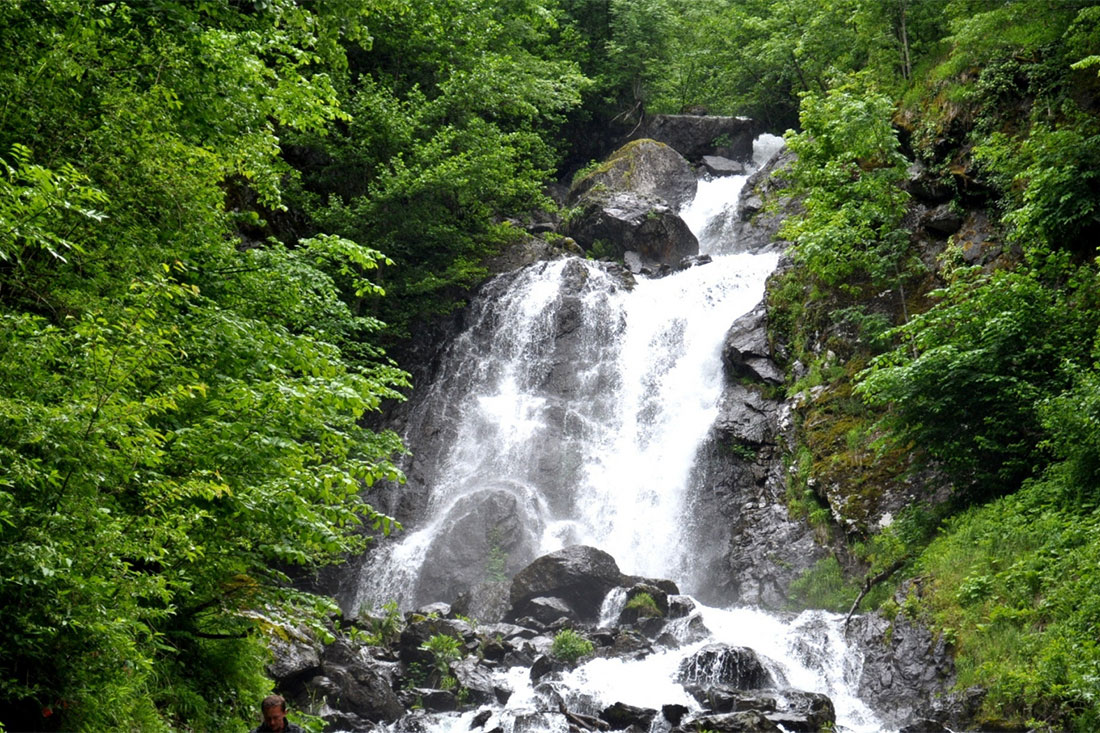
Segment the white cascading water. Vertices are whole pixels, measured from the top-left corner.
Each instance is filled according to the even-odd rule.
[[[721,346],[731,323],[758,303],[778,255],[737,253],[722,222],[729,218],[747,175],[701,180],[695,200],[681,215],[700,239],[700,253],[712,255],[713,262],[657,279],[640,278],[633,289],[623,288],[603,267],[573,258],[531,265],[495,295],[494,309],[473,317],[491,322],[492,337],[465,361],[445,368],[468,373],[461,391],[430,396],[424,409],[451,409],[459,424],[432,486],[424,522],[400,540],[381,547],[363,571],[357,606],[376,606],[393,598],[406,607],[420,600],[435,544],[489,496],[506,501],[526,532],[530,558],[573,544],[593,545],[611,554],[625,573],[674,580],[690,595],[702,582],[691,562],[709,538],[695,536],[686,503],[695,456],[716,416],[723,385]],[[841,617],[813,610],[787,619],[752,609],[699,607],[711,638],[637,660],[597,659],[574,670],[563,683],[577,699],[607,706],[615,702],[644,706],[677,703],[698,710],[698,706],[673,679],[680,661],[706,643],[719,642],[751,647],[768,660],[796,688],[828,694],[836,706],[838,732],[867,733],[883,730],[878,720],[854,694],[862,660],[845,644]],[[516,669],[506,679],[515,692],[485,728],[551,730],[529,724],[538,706],[526,669]],[[583,342],[584,361],[563,364],[552,343],[564,333]],[[781,146],[781,139],[767,134],[756,141],[754,161],[758,167]],[[434,731],[467,730],[473,713],[437,717]],[[565,291],[574,299],[574,318],[564,325],[560,315]],[[569,372],[553,393],[544,388],[554,372]]]

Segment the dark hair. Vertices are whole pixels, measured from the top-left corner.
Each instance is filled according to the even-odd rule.
[[[276,694],[272,694],[263,699],[261,703],[261,709],[265,711],[274,707],[278,707],[285,712],[286,710],[286,700],[281,696]]]

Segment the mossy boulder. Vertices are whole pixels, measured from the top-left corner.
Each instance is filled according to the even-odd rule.
[[[684,159],[670,147],[652,140],[636,140],[620,148],[598,167],[576,181],[567,198],[572,207],[562,230],[588,252],[600,257],[623,258],[642,267],[677,266],[683,258],[698,254],[698,240],[678,214],[679,209],[694,197],[697,185],[695,173]]]
[[[668,145],[649,139],[631,141],[614,152],[600,165],[577,180],[570,190],[568,200],[574,204],[581,203],[583,199],[594,200],[605,199],[619,193],[631,193],[658,199],[675,212],[694,198],[697,187],[697,177],[689,163],[678,153]]]

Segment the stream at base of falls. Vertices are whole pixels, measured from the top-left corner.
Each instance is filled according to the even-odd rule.
[[[513,563],[509,575],[538,556],[575,544],[590,545],[611,554],[626,574],[674,580],[687,596],[705,589],[717,541],[697,519],[693,485],[697,455],[716,418],[724,384],[721,350],[729,325],[759,303],[778,254],[738,252],[728,225],[747,175],[701,180],[695,199],[681,214],[713,261],[659,278],[639,277],[631,288],[605,266],[575,258],[541,262],[489,282],[469,308],[465,329],[449,347],[438,377],[426,390],[411,422],[449,421],[424,434],[447,434],[449,443],[436,451],[438,463],[419,472],[427,498],[421,520],[401,538],[378,547],[363,569],[355,607],[376,608],[394,599],[404,608],[453,599],[457,591],[472,587],[496,551]],[[783,616],[751,609],[696,606],[710,637],[658,650],[641,660],[596,658],[561,676],[555,686],[570,710],[595,711],[616,702],[645,707],[678,704],[697,711],[700,707],[674,678],[680,662],[705,644],[717,642],[752,648],[792,688],[829,695],[837,711],[837,732],[870,733],[884,730],[877,717],[856,696],[863,658],[845,643],[843,617],[819,611]],[[481,730],[567,732],[564,718],[540,714],[545,708],[525,666],[496,672],[513,692],[507,703],[482,710]],[[443,733],[469,730],[476,711],[425,716],[422,729]],[[753,160],[758,167],[782,145],[776,136],[761,136]],[[432,452],[406,437],[412,451]],[[656,717],[652,733],[669,728]]]

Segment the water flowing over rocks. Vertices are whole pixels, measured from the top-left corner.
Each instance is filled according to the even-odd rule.
[[[510,617],[522,617],[522,623],[474,624],[459,616],[452,605],[439,602],[404,614],[400,630],[367,616],[332,627],[337,639],[326,646],[303,637],[274,646],[275,660],[270,668],[278,690],[296,705],[307,709],[319,698],[325,702],[311,707],[335,731],[377,731],[383,723],[390,732],[435,730],[437,716],[464,716],[463,729],[498,730],[504,721],[514,733],[524,730],[659,730],[682,733],[704,729],[742,731],[813,731],[828,729],[837,719],[829,696],[793,688],[774,662],[745,647],[714,643],[701,646],[671,669],[667,700],[653,699],[645,705],[620,700],[602,703],[573,689],[572,677],[585,661],[644,659],[694,642],[690,635],[672,633],[657,647],[638,631],[646,621],[657,627],[675,626],[677,612],[699,619],[691,600],[671,594],[676,584],[666,579],[638,579],[622,573],[614,559],[594,547],[577,546],[541,557],[513,578]],[[628,599],[644,591],[657,599],[658,615],[599,626],[591,615],[614,598]],[[545,624],[525,615],[534,594],[557,593],[570,609],[584,607],[589,623],[575,619]],[[591,642],[592,652],[577,660],[554,656],[554,634],[564,628]],[[453,640],[454,656],[440,657],[436,640],[443,636]],[[504,709],[516,695],[526,696],[521,710],[506,719]],[[506,672],[509,668],[528,672],[525,679]]]
[[[822,730],[836,721],[858,733],[883,730],[861,697],[879,710],[898,709],[885,725],[962,719],[966,698],[945,707],[937,696],[950,681],[950,657],[932,655],[919,627],[886,629],[877,619],[854,619],[847,640],[829,615],[748,617],[768,630],[745,637],[732,619],[743,618],[733,606],[779,611],[787,607],[792,582],[830,552],[806,521],[788,512],[786,456],[796,444],[795,403],[779,395],[790,365],[783,342],[772,342],[760,294],[784,244],[775,238],[784,212],[797,210],[798,202],[782,199],[780,178],[790,154],[768,155],[768,175],[750,177],[739,208],[734,195],[708,203],[718,213],[702,223],[697,204],[718,180],[740,185],[744,176],[701,180],[696,201],[682,206],[684,161],[652,141],[634,148],[659,152],[680,182],[661,189],[659,177],[639,174],[629,150],[619,157],[604,183],[593,180],[575,191],[578,213],[598,198],[606,208],[620,194],[634,201],[647,222],[669,217],[698,233],[702,254],[684,259],[662,251],[634,275],[620,265],[580,260],[559,248],[529,244],[473,295],[470,305],[418,339],[417,392],[389,415],[414,452],[403,464],[409,481],[390,501],[385,489],[371,493],[371,503],[397,515],[408,529],[402,538],[383,540],[343,586],[342,607],[367,632],[372,605],[396,597],[406,611],[403,637],[382,642],[365,654],[389,674],[403,711],[391,731],[443,731],[439,724],[491,731],[633,729],[677,733],[690,730]],[[716,642],[725,654],[756,659],[763,676],[708,681],[677,678],[678,660]],[[329,670],[319,647],[290,666],[284,690],[325,689],[332,700],[353,698],[332,680],[355,684],[355,677]],[[554,636],[571,629],[594,645],[591,652],[575,662],[553,656]],[[644,678],[664,685],[647,696],[617,687],[626,664],[659,668]],[[428,643],[439,634],[458,639],[463,659],[447,663],[444,683]],[[361,711],[330,706],[332,723],[381,719],[377,702]],[[712,311],[743,280],[761,283],[753,298]],[[640,181],[646,191],[610,191]],[[921,691],[905,697],[906,683]],[[778,213],[766,205],[780,198]]]

